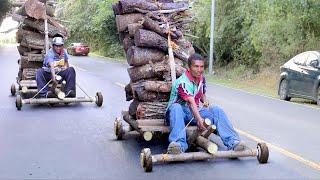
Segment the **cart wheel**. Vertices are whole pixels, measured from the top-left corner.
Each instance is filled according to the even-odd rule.
[[[22,99],[20,95],[17,95],[16,100],[16,106],[17,110],[21,110],[22,106]]]
[[[102,92],[97,92],[96,95],[96,105],[99,107],[101,107],[103,103],[103,97],[101,93]]]
[[[11,87],[11,95],[14,96],[15,96],[16,92],[16,89],[15,84],[12,84]]]
[[[123,130],[123,126],[121,121],[120,118],[116,118],[116,120],[114,122],[114,132],[117,138],[117,140],[122,140],[123,138],[124,133]]]
[[[142,167],[144,168],[145,172],[151,172],[152,170],[152,157],[151,150],[149,148],[146,148],[142,149],[142,150],[140,154],[140,162]]]
[[[258,143],[257,147],[258,151],[258,155],[257,158],[260,164],[262,164],[267,163],[269,155],[269,151],[267,146],[266,143]]]

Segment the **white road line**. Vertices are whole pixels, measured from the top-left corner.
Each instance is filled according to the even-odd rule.
[[[87,70],[79,67],[75,65],[72,64],[73,67],[79,70],[86,72]]]
[[[125,88],[125,85],[121,83],[117,82],[114,83],[114,84],[120,87]]]

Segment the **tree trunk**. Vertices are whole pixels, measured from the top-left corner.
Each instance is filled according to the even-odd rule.
[[[144,0],[120,0],[119,3],[119,4],[121,11],[122,14],[136,12],[136,8],[143,10],[149,11],[166,10],[173,9],[188,8],[189,4],[186,2],[167,3],[156,3],[148,2]]]
[[[165,117],[165,113],[167,105],[167,102],[142,102],[137,106],[136,117],[138,119],[164,119]]]
[[[132,82],[136,82],[140,80],[145,79],[156,78],[165,79],[168,81],[172,80],[171,79],[170,74],[170,68],[168,63],[167,60],[166,60],[152,64],[148,64],[141,66],[128,68],[127,70],[130,78]],[[178,78],[185,70],[181,65],[182,64],[180,60],[175,59],[176,65],[176,72]]]
[[[143,17],[143,15],[139,13],[135,13],[135,14],[116,15],[116,23],[118,32],[122,32],[126,30],[127,30],[128,24],[136,23],[142,19]]]
[[[127,52],[127,61],[129,65],[134,66],[139,66],[147,64],[150,62],[157,62],[162,61],[165,56],[165,53],[156,49],[146,48],[142,48],[134,46],[132,46]]]

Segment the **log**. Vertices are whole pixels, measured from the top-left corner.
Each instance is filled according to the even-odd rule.
[[[127,84],[125,87],[125,91],[126,101],[129,101],[133,99],[133,94],[132,89],[130,84]]]
[[[45,48],[45,44],[44,35],[38,33],[34,33],[34,34],[31,35],[33,36],[24,36],[22,39],[20,44],[23,46],[35,49],[43,50]]]
[[[196,140],[196,144],[204,149],[211,154],[213,154],[217,152],[218,150],[218,146],[214,143],[202,136],[198,136]]]
[[[17,46],[18,51],[21,56],[28,56],[28,54],[33,53],[33,54],[37,54],[41,53],[41,50],[37,49],[34,49],[23,46],[20,44],[20,46]]]
[[[152,19],[147,16],[145,16],[142,22],[142,24],[144,28],[155,32],[163,37],[167,38],[168,32],[165,27],[160,27],[160,26],[157,21],[152,20]],[[181,37],[182,36],[182,32],[177,30],[176,31],[171,33],[172,40],[173,39],[177,39]]]
[[[128,24],[136,23],[142,19],[143,17],[143,15],[139,13],[135,13],[133,14],[117,15],[116,16],[116,23],[118,32],[122,32],[126,30],[127,30]]]
[[[155,48],[159,49],[165,52],[167,52],[168,47],[167,44],[167,39],[152,31],[145,30],[143,29],[139,29],[136,33],[134,37],[134,41],[136,46],[140,47],[144,47]]]
[[[129,76],[132,82],[136,82],[143,79],[157,78],[162,79],[165,77],[166,80],[170,80],[171,79],[169,71],[170,71],[170,68],[166,59],[163,61],[152,64],[147,64],[142,66],[136,67],[131,67],[127,69]],[[180,65],[182,64],[180,60],[176,59],[175,58],[176,65],[176,69],[177,77],[178,77],[186,70]]]
[[[23,37],[28,36],[36,36],[34,37],[38,36],[39,33],[35,32],[31,30],[27,30],[20,26],[16,34],[16,39],[18,43],[22,43],[21,42],[23,38]]]
[[[37,84],[35,80],[23,80],[19,81],[19,85],[21,89],[23,87],[32,88],[36,88],[37,86]]]
[[[119,3],[122,15],[123,14],[136,12],[136,9],[146,10],[147,11],[151,11],[166,10],[184,8],[188,8],[189,6],[188,2],[184,2],[168,3],[156,3],[148,2],[144,0],[120,0]]]
[[[134,97],[140,101],[143,102],[167,102],[169,100],[170,94],[168,93],[161,93],[153,92],[142,90],[137,90],[137,88],[134,92]]]
[[[133,90],[137,88],[141,88],[147,91],[160,92],[167,93],[171,92],[171,88],[172,86],[171,82],[159,81],[154,81],[144,80],[139,82],[133,83],[132,82],[131,87]]]
[[[208,138],[213,132],[214,134],[215,129],[216,131],[216,126],[214,125],[212,125],[208,127],[201,135],[202,136],[205,138]]]
[[[23,16],[16,13],[15,12],[12,16],[12,19],[15,21],[19,22],[23,22],[26,17],[27,16]]]
[[[129,36],[127,36],[123,39],[122,44],[125,52],[127,55],[127,51],[133,46],[134,46],[134,39]]]
[[[43,34],[44,34],[45,29],[44,22],[43,20],[33,20],[29,18],[26,18],[23,22],[24,24],[37,30]],[[53,37],[56,33],[60,33],[65,37],[67,36],[67,32],[63,29],[54,26],[49,23],[48,24],[48,33],[49,37]]]
[[[140,102],[138,100],[134,99],[130,104],[129,107],[129,111],[128,111],[130,116],[134,118],[132,119],[137,119],[136,114],[137,108]]]
[[[30,80],[35,79],[35,76],[37,69],[31,68],[26,68],[22,70],[22,80]]]
[[[139,66],[144,65],[150,62],[157,62],[162,61],[165,56],[165,53],[156,49],[146,48],[142,48],[134,46],[132,46],[127,52],[127,61],[129,65],[134,66]]]
[[[112,3],[112,8],[115,16],[116,15],[120,15],[121,13],[121,6],[120,8],[119,3]]]
[[[30,52],[30,53],[27,54],[28,58],[29,61],[32,62],[41,62],[42,63],[44,59],[44,55],[42,54],[35,54]]]
[[[141,23],[130,23],[132,24],[128,24],[128,31],[130,36],[133,37],[134,37],[135,34],[137,30],[144,28],[143,27]]]
[[[21,56],[19,63],[21,69],[22,67],[22,69],[29,68],[35,68],[33,69],[41,68],[43,63],[41,62],[33,61],[29,61],[28,57],[26,56]]]
[[[163,119],[138,119],[140,120],[136,120],[136,121],[139,127],[140,126],[161,126],[165,125],[165,120]]]
[[[65,97],[65,93],[60,90],[59,88],[55,88],[54,92],[55,94],[58,98],[58,99],[63,100]]]
[[[166,52],[168,51],[168,44],[167,39],[154,32],[142,29],[139,29],[136,33],[134,37],[135,46],[144,47],[156,48]],[[193,47],[191,43],[188,41],[184,39],[179,39],[175,41],[172,41],[172,45],[174,56],[184,61],[186,63],[189,57],[189,56],[195,52]]]
[[[167,105],[167,102],[140,102],[137,107],[136,114],[137,119],[163,119],[165,118],[165,114]]]
[[[26,14],[30,17],[37,19],[45,19],[46,14],[46,10],[45,5],[37,0],[27,0],[24,6]]]

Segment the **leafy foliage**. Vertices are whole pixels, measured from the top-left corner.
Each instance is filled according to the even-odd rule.
[[[0,0],[0,26],[3,20],[6,15],[7,11],[8,13],[11,7],[9,6],[11,5],[9,1],[7,0]]]

